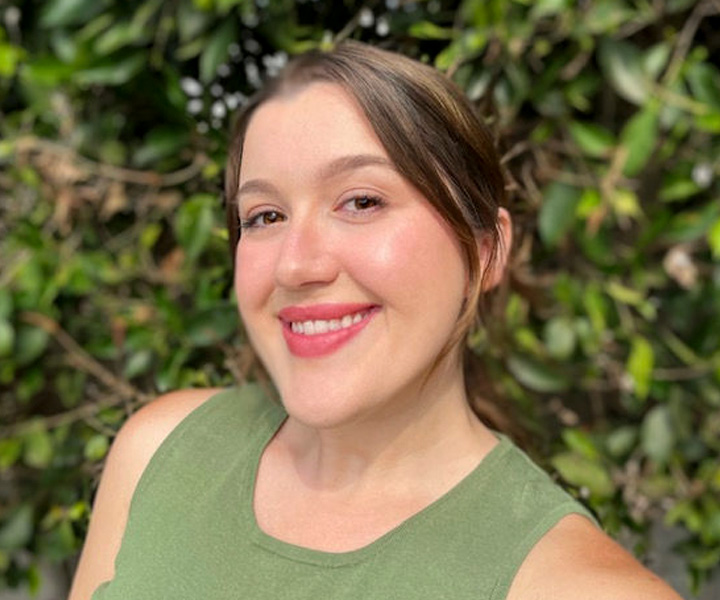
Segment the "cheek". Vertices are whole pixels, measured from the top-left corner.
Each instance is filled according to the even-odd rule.
[[[236,294],[238,305],[242,318],[247,322],[247,316],[253,309],[257,309],[272,290],[272,262],[270,253],[261,251],[260,247],[255,247],[251,244],[240,242],[236,248],[235,257],[234,289]]]
[[[367,285],[369,289],[377,288],[378,293],[390,292],[394,297],[411,299],[416,303],[428,304],[431,298],[441,301],[445,301],[445,295],[454,296],[463,293],[465,282],[465,267],[460,246],[442,224],[424,219],[406,219],[402,223],[394,222],[393,226],[345,245],[348,258],[345,263],[354,266],[351,276]]]

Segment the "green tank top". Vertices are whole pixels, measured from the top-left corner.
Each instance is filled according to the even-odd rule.
[[[574,512],[594,518],[504,436],[476,468],[445,495],[369,545],[351,552],[329,553],[295,546],[266,535],[256,524],[252,504],[255,475],[262,451],[287,416],[280,406],[266,400],[256,386],[247,386],[218,393],[186,417],[161,444],[142,476],[133,497],[121,548],[116,558],[114,579],[99,586],[91,600],[132,600],[377,599],[425,599],[480,600],[505,598],[514,576],[530,549],[562,517]]]

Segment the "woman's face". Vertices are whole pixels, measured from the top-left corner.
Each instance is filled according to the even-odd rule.
[[[236,252],[237,265],[235,283],[240,312],[251,341],[272,378],[290,415],[310,426],[331,427],[407,405],[419,391],[424,377],[450,336],[461,309],[467,278],[462,249],[453,233],[427,200],[395,170],[388,156],[356,102],[338,85],[316,82],[292,94],[262,104],[251,119],[243,147],[238,205],[243,231]]]

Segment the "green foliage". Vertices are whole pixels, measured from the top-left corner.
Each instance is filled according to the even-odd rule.
[[[593,507],[611,532],[625,526],[637,531],[659,516],[687,532],[679,548],[697,585],[720,563],[720,203],[720,57],[710,21],[712,2],[680,0],[661,3],[488,0],[377,3],[225,0],[100,0],[9,1],[0,6],[0,538],[0,579],[8,586],[39,586],[36,558],[65,562],[77,554],[85,532],[93,486],[112,437],[130,412],[162,391],[191,386],[226,385],[247,375],[251,366],[230,294],[231,268],[219,199],[231,113],[292,54],[346,36],[379,43],[443,68],[480,106],[501,138],[517,229],[515,256],[499,342],[481,334],[472,338],[505,395],[519,406],[542,446],[552,448],[550,464]]]

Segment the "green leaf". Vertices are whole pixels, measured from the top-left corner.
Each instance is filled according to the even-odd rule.
[[[610,131],[603,127],[594,123],[585,123],[577,121],[572,121],[569,126],[571,136],[585,155],[596,158],[604,158],[608,156],[615,143],[614,137]]]
[[[616,281],[611,280],[607,283],[605,288],[608,295],[620,302],[632,306],[641,306],[645,300],[643,293],[639,291],[623,285]]]
[[[514,332],[514,336],[518,348],[522,350],[526,350],[533,354],[538,355],[542,354],[542,349],[541,344],[534,330],[528,327],[518,327]]]
[[[642,66],[642,60],[640,52],[636,47],[627,42],[610,40],[606,38],[600,41],[599,50],[599,62],[607,79],[620,96],[632,103],[641,106],[647,101],[650,95],[651,88]]]
[[[227,19],[212,35],[209,42],[207,42],[200,58],[200,80],[205,83],[212,81],[215,77],[216,71],[218,67],[228,57],[228,47],[236,38],[235,22],[231,19]]]
[[[542,206],[540,210],[538,225],[539,234],[544,244],[549,247],[556,246],[562,239],[573,224],[575,217],[575,211],[581,197],[581,191],[577,188],[558,182],[553,182],[544,190]]]
[[[87,377],[84,372],[74,369],[68,369],[59,372],[54,381],[55,389],[62,403],[65,408],[71,408],[77,406],[83,397],[85,390],[85,384]]]
[[[21,366],[27,365],[34,361],[42,355],[48,345],[49,339],[49,335],[45,330],[35,327],[27,325],[20,325],[16,331],[17,341],[15,360]]]
[[[214,212],[218,204],[218,199],[209,194],[198,194],[185,201],[178,210],[173,223],[176,236],[180,244],[184,249],[189,259],[193,260],[199,256],[210,238],[214,220]]]
[[[64,29],[55,29],[50,34],[50,44],[52,48],[54,56],[66,63],[75,63],[78,59],[80,45],[75,37],[71,36]]]
[[[639,198],[635,192],[626,188],[616,188],[610,196],[610,203],[615,214],[624,217],[638,218],[642,216],[642,210],[640,206]]]
[[[68,508],[67,512],[67,516],[70,521],[78,521],[84,517],[90,514],[90,505],[86,502],[81,500],[76,502]]]
[[[633,426],[620,426],[611,432],[605,440],[605,445],[610,455],[617,459],[625,458],[633,449],[637,443],[638,435],[637,428]]]
[[[218,12],[222,15],[226,15],[230,10],[236,6],[241,5],[245,5],[247,8],[248,0],[214,0]]]
[[[665,516],[665,524],[672,525],[678,523],[682,523],[691,531],[697,532],[701,530],[704,521],[702,513],[696,507],[692,500],[687,499],[681,500],[671,507]]]
[[[655,358],[653,348],[646,338],[637,335],[633,338],[629,357],[626,366],[627,373],[631,376],[634,384],[635,396],[642,400],[646,399],[649,393]]]
[[[138,52],[121,60],[117,60],[112,58],[103,59],[94,66],[77,72],[73,76],[74,81],[79,85],[84,86],[96,85],[115,86],[119,86],[125,84],[139,73],[145,66],[146,60],[146,56],[144,52]]]
[[[13,326],[9,321],[3,318],[0,318],[0,357],[5,357],[11,355],[14,347],[15,333]]]
[[[696,116],[694,120],[697,128],[702,131],[714,134],[720,134],[720,110],[709,114]]]
[[[595,461],[600,458],[600,454],[594,441],[590,435],[585,431],[575,428],[570,428],[562,430],[562,436],[563,440],[570,450],[587,459]]]
[[[3,471],[15,464],[22,454],[22,445],[19,439],[12,438],[0,440],[0,471]]]
[[[620,134],[621,145],[627,150],[627,158],[623,170],[624,174],[631,177],[637,175],[646,165],[655,150],[658,138],[659,128],[659,113],[655,106],[648,105],[636,113],[627,123]]]
[[[147,372],[152,367],[154,354],[150,349],[142,349],[133,353],[132,353],[127,362],[123,372],[124,376],[128,379],[131,379]]]
[[[573,452],[567,452],[555,456],[551,461],[552,465],[560,474],[564,480],[576,486],[586,488],[595,498],[607,498],[613,495],[615,488],[614,484],[607,470],[600,462],[592,460]]]
[[[45,382],[44,377],[44,372],[40,364],[36,363],[24,371],[21,379],[17,383],[16,388],[16,398],[21,402],[27,402],[41,391]]]
[[[134,26],[140,29],[145,29],[150,25],[151,20],[155,15],[160,13],[165,0],[147,0],[139,6],[132,18],[132,22]]]
[[[68,558],[76,552],[77,541],[71,523],[67,520],[63,520],[55,526],[52,530],[41,533],[39,541],[39,554],[54,562],[58,562]]]
[[[187,130],[178,127],[164,126],[160,126],[153,129],[148,133],[142,146],[134,153],[133,160],[134,164],[141,167],[147,167],[164,158],[178,154],[187,145],[189,137]]]
[[[156,387],[160,392],[164,392],[170,389],[179,387],[178,382],[180,372],[185,362],[188,358],[191,352],[190,348],[184,347],[180,347],[172,352],[171,356],[161,368],[156,377]]]
[[[588,188],[582,191],[580,200],[576,208],[576,216],[581,219],[587,219],[593,215],[603,204],[602,198],[598,190],[594,188]]]
[[[567,317],[554,317],[547,322],[544,327],[543,336],[546,347],[551,356],[559,360],[565,360],[569,358],[575,350],[576,340],[576,335],[573,320]]]
[[[561,374],[540,363],[522,355],[512,355],[508,360],[507,366],[512,375],[524,386],[534,391],[545,393],[559,392],[566,390],[569,386],[568,380]]]
[[[23,504],[11,514],[3,524],[0,530],[0,549],[9,551],[23,548],[32,538],[34,529],[33,520],[33,507],[29,504]]]
[[[690,210],[678,211],[664,231],[668,240],[673,243],[680,243],[694,241],[705,237],[715,222],[720,216],[720,205],[712,198],[707,205],[699,210]]]
[[[443,40],[452,39],[454,35],[453,29],[448,28],[443,28],[429,21],[419,21],[411,24],[408,33],[412,36],[419,39]]]
[[[634,15],[633,11],[629,8],[624,0],[604,0],[600,2],[594,2],[589,4],[587,13],[582,18],[584,26],[592,33],[604,33],[613,31],[622,24],[627,22]]]
[[[641,433],[641,442],[643,450],[647,456],[656,462],[662,464],[666,463],[670,456],[675,445],[675,434],[672,425],[671,417],[667,407],[668,406],[660,405],[653,408],[645,417],[642,424]]]
[[[196,40],[208,27],[213,21],[214,15],[204,11],[199,11],[190,3],[184,2],[179,4],[175,21],[178,30],[180,45],[185,45],[193,40]]]
[[[5,43],[0,43],[0,77],[9,78],[14,76],[17,70],[18,65],[26,57],[26,51],[17,46]]]
[[[720,110],[720,71],[714,66],[706,62],[702,62],[691,65],[687,70],[685,74],[693,95],[697,100],[717,110]]]
[[[716,260],[720,259],[720,218],[718,218],[709,230],[707,235],[708,243],[711,249],[713,258]]]
[[[531,3],[531,7],[530,16],[532,20],[537,20],[541,18],[558,14],[566,10],[571,8],[571,0],[536,0]]]
[[[49,87],[53,87],[71,78],[76,69],[73,65],[66,64],[56,58],[46,57],[40,57],[32,60],[24,65],[21,70],[21,76],[28,82],[40,86]]]
[[[85,458],[91,461],[100,461],[106,454],[109,447],[109,440],[107,436],[100,434],[95,434],[87,441],[84,447],[84,454]]]
[[[644,71],[651,80],[657,81],[666,66],[671,54],[672,48],[671,44],[667,42],[661,42],[649,48],[644,54],[642,61]]]
[[[144,30],[136,26],[134,22],[125,21],[116,24],[97,38],[94,45],[94,49],[96,53],[102,56],[110,54],[126,46],[135,44],[147,38],[150,32]]]
[[[9,140],[0,140],[0,161],[4,161],[10,158],[15,156],[16,144],[14,140]],[[2,310],[0,308],[0,316],[3,316]]]
[[[202,310],[187,323],[186,338],[195,346],[212,346],[223,340],[227,339],[237,331],[239,325],[237,309],[229,303]]]
[[[53,447],[51,438],[42,425],[27,433],[24,437],[24,445],[23,460],[29,466],[39,469],[45,469],[50,463],[53,456]]]
[[[49,0],[44,3],[41,14],[40,21],[41,26],[49,29],[79,24],[88,22],[91,18],[100,13],[107,6],[107,1],[103,0]]]
[[[604,296],[599,286],[595,282],[590,282],[585,289],[583,296],[583,305],[588,316],[593,326],[593,329],[598,333],[604,333],[606,329],[607,315],[608,307]]]
[[[689,177],[677,176],[671,176],[664,184],[659,194],[659,199],[665,202],[675,202],[685,200],[697,194],[703,190],[698,184]]]

